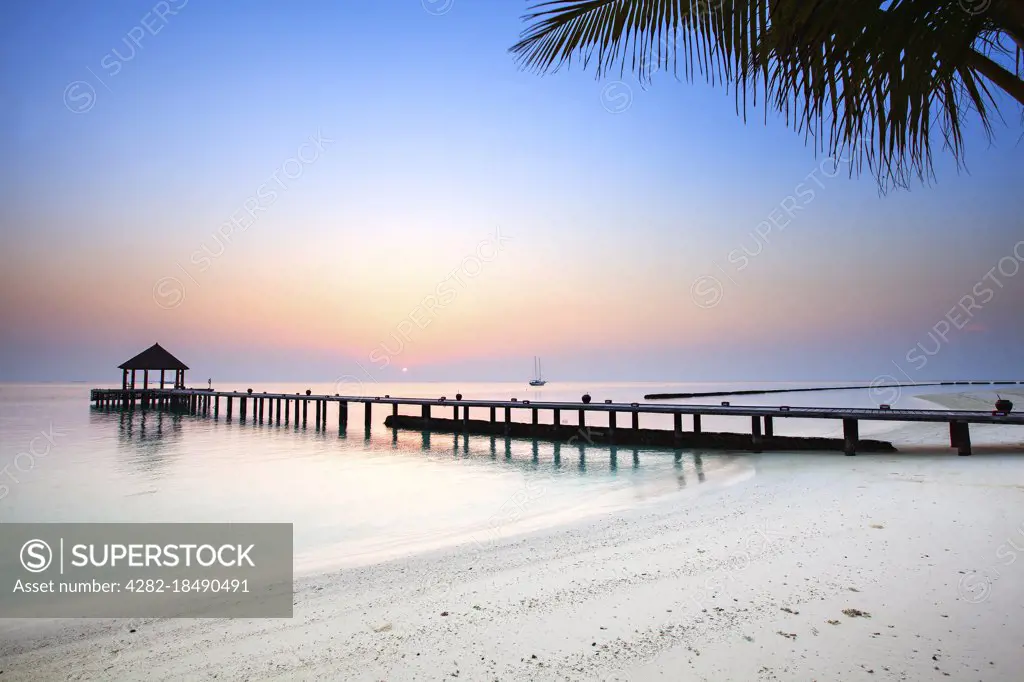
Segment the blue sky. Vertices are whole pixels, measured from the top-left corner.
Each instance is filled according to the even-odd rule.
[[[775,116],[736,117],[733,97],[723,89],[660,75],[645,89],[627,75],[619,85],[578,70],[542,77],[519,71],[507,51],[522,29],[526,4],[516,1],[207,2],[13,3],[4,26],[0,147],[9,161],[2,173],[4,295],[0,296],[0,380],[104,379],[122,361],[157,340],[208,374],[257,379],[328,379],[363,364],[452,270],[501,226],[509,245],[410,338],[379,378],[408,365],[411,379],[515,379],[529,372],[531,355],[542,354],[549,375],[579,379],[868,379],[893,370],[941,321],[991,271],[1024,239],[1024,169],[1019,108],[1007,107],[992,146],[976,127],[968,131],[968,173],[957,173],[948,155],[937,157],[937,183],[879,197],[873,177],[821,177],[822,160]],[[915,377],[1022,377],[1023,275],[1003,276],[991,300],[961,320]],[[236,234],[206,271],[191,256],[217,242],[217,231],[308,139],[332,140],[244,234]],[[782,228],[758,228],[806,187],[816,193]],[[168,277],[188,288],[183,301],[157,300]],[[739,271],[735,255],[756,254]]]

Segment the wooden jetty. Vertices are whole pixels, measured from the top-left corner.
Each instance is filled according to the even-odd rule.
[[[349,404],[362,404],[365,429],[370,430],[374,406],[391,410],[385,425],[393,428],[453,431],[558,440],[590,428],[589,434],[600,433],[594,442],[681,447],[718,447],[759,451],[769,449],[840,449],[851,456],[859,451],[891,451],[891,445],[859,439],[860,421],[940,422],[949,424],[950,445],[962,455],[971,455],[970,424],[1005,424],[1024,425],[1024,413],[1001,413],[976,411],[766,406],[699,405],[640,403],[533,402],[525,400],[466,400],[326,395],[238,392],[203,389],[136,389],[100,388],[91,390],[91,400],[100,409],[167,409],[216,418],[306,426],[311,413],[316,429],[327,429],[329,405],[334,405],[339,430],[347,429]],[[841,440],[774,436],[774,420],[782,418],[842,420],[844,436]],[[748,417],[752,426],[749,435],[702,432],[701,418],[705,415]],[[638,428],[640,414],[673,415],[673,431]],[[400,406],[419,408],[419,417],[398,414]],[[577,414],[577,424],[562,425],[561,414]],[[470,419],[470,410],[487,410],[488,419]],[[450,410],[451,419],[434,418],[434,411]],[[683,431],[682,416],[691,416],[691,429]],[[605,413],[604,424],[593,423],[592,415]],[[618,415],[629,415],[630,423],[619,425]],[[515,415],[528,414],[529,422],[517,421]],[[551,423],[541,423],[541,414],[551,415]]]
[[[584,438],[594,443],[759,451],[770,450],[839,450],[847,453],[896,451],[890,443],[859,439],[859,423],[865,421],[948,423],[951,445],[961,455],[971,455],[970,424],[1024,424],[1024,413],[945,410],[920,410],[873,408],[705,405],[656,403],[592,403],[589,394],[577,402],[532,402],[528,400],[464,400],[460,394],[453,399],[351,396],[299,394],[239,392],[184,387],[185,365],[157,344],[119,367],[124,371],[121,388],[92,388],[90,399],[98,409],[163,409],[242,422],[287,424],[306,428],[311,412],[317,430],[327,430],[329,405],[334,404],[339,432],[347,430],[350,403],[362,404],[365,430],[369,433],[375,405],[391,411],[383,424],[394,429],[472,433],[561,441]],[[781,418],[842,420],[842,439],[775,436],[773,420]],[[747,417],[750,421],[750,434],[704,432],[700,421],[704,415]],[[640,429],[641,415],[672,415],[673,429]],[[148,371],[164,371],[175,370],[174,388],[165,388],[162,375],[159,388],[148,386]],[[399,407],[419,408],[419,416],[400,415]],[[562,414],[577,414],[576,424],[563,425]],[[471,410],[486,410],[487,419],[471,419]],[[143,388],[137,388],[135,372],[143,370]],[[691,429],[683,430],[683,415],[691,416]],[[604,413],[603,424],[593,423],[593,415]],[[630,423],[619,425],[618,416],[629,415]],[[451,420],[433,412],[450,410]],[[542,415],[550,415],[551,423],[541,422]],[[525,412],[530,421],[514,419]]]

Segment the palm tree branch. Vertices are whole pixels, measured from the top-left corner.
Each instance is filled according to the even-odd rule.
[[[994,60],[1012,53],[996,39],[1005,34],[1015,39],[1021,34],[1024,0],[994,0],[990,13],[967,14],[956,0],[892,0],[883,6],[876,0],[551,0],[536,5],[524,19],[530,24],[511,51],[524,68],[553,73],[580,55],[585,67],[594,59],[598,79],[608,74],[617,64],[623,74],[628,66],[645,83],[654,71],[671,62],[674,73],[680,59],[688,80],[696,70],[713,84],[720,80],[736,87],[737,110],[746,118],[747,108],[763,92],[766,115],[773,108],[820,150],[836,154],[849,153],[856,169],[864,163],[876,172],[880,182],[905,184],[908,175],[931,176],[931,123],[938,122],[947,147],[961,163],[963,112],[973,108],[988,132],[990,110],[996,109],[987,81],[1024,103],[1024,81]]]

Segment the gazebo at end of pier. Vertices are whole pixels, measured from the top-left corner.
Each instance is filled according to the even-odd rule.
[[[122,390],[134,390],[136,386],[136,371],[143,370],[143,389],[149,389],[149,371],[160,371],[160,389],[165,389],[166,371],[174,371],[174,378],[173,389],[185,389],[185,372],[190,368],[157,343],[118,366],[122,371]],[[129,382],[129,372],[131,373]]]

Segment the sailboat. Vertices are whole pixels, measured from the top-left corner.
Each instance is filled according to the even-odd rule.
[[[535,356],[534,361],[534,369],[535,377],[529,383],[530,386],[543,386],[547,383],[542,377],[540,357]]]

